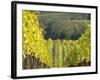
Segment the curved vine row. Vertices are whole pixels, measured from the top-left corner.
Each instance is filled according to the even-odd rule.
[[[24,10],[23,13],[23,28],[22,26],[23,30],[22,28],[23,32],[23,37],[22,35],[23,39],[23,53],[24,59],[26,55],[29,54],[30,54],[36,57],[36,58],[40,58],[38,59],[43,63],[48,64],[46,65],[51,66],[52,61],[51,56],[52,55],[48,53],[48,49],[46,45],[46,40],[45,40],[43,35],[42,32],[43,30],[40,26],[38,20],[38,13],[37,12]]]

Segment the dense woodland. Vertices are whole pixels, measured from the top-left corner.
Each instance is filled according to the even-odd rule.
[[[59,12],[61,13],[53,12],[40,12],[39,19],[40,24],[43,29],[44,29],[45,39],[52,38],[53,40],[60,39],[74,40],[78,39],[81,35],[82,34],[84,33],[86,29],[86,25],[90,22],[90,16],[89,14],[77,13],[67,13],[61,12],[63,13]]]

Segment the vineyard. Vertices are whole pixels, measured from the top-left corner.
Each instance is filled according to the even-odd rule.
[[[90,40],[91,42],[90,29],[90,24],[89,22],[86,26],[86,29],[83,35],[82,33],[80,37],[78,38],[80,39],[72,40],[62,39],[58,39],[54,40],[50,38],[49,39],[45,39],[44,34],[44,30],[39,23],[39,12],[33,11],[23,10],[22,16],[23,14],[22,21],[23,19],[22,23],[23,23],[22,31],[23,35],[22,33],[23,54],[22,53],[23,61],[23,69],[30,69],[45,68],[62,67],[67,67],[84,66],[90,66],[91,62],[91,45]]]

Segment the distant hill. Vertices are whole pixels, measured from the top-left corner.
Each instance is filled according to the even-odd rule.
[[[63,12],[44,12],[46,11],[42,12],[44,11],[40,12],[40,16],[42,17],[46,17],[44,18],[49,17],[59,19],[60,18],[61,20],[61,18],[69,20],[82,20],[80,19],[85,20],[90,19],[90,14],[84,13],[77,13]]]

